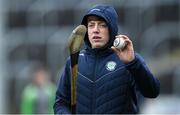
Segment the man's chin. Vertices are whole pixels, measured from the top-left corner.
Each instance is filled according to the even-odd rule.
[[[95,45],[94,44],[93,49],[96,48],[102,48],[103,46],[104,45],[96,44],[98,45]]]

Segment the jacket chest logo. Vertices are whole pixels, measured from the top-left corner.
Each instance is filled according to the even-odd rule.
[[[113,61],[110,61],[106,63],[106,69],[109,71],[114,71],[116,67],[117,64]]]

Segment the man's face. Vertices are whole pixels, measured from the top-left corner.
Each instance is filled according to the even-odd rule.
[[[107,24],[106,25],[105,21],[100,18],[96,16],[89,16],[87,20],[88,20],[88,25],[87,23],[88,31],[88,37],[91,44],[92,48],[101,48],[106,45],[109,40],[109,30]]]

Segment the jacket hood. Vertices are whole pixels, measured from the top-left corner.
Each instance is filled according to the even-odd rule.
[[[103,18],[106,22],[108,26],[110,34],[109,42],[105,45],[106,46],[101,49],[104,49],[109,48],[113,45],[113,41],[114,41],[116,34],[117,36],[118,28],[118,16],[115,10],[112,6],[106,5],[96,5],[96,6],[88,10],[86,14],[84,16],[82,20],[81,24],[86,26],[87,28],[87,20],[88,16],[93,16],[91,15],[97,16]],[[91,45],[89,41],[87,33],[86,34],[84,41],[85,39],[85,45],[90,48],[91,46]]]

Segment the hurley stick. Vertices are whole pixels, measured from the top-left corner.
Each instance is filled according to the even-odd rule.
[[[78,67],[78,60],[80,49],[83,43],[86,32],[86,27],[84,25],[80,25],[76,27],[71,34],[69,38],[70,41],[69,42],[70,60],[71,58],[71,110],[72,114],[75,114],[76,112],[76,103],[77,95],[76,90],[77,86],[76,81],[77,83]]]

